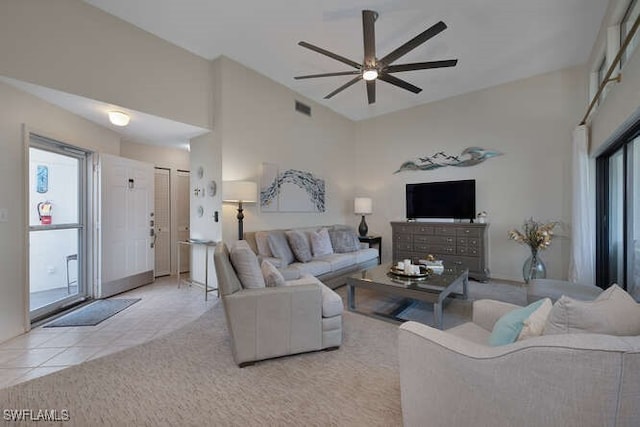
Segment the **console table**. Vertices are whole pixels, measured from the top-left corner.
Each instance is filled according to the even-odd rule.
[[[414,263],[430,254],[449,263],[468,268],[470,278],[480,281],[485,281],[489,280],[488,257],[488,223],[441,223],[419,222],[391,222],[392,230],[392,257],[394,263],[406,259],[411,259]]]
[[[208,299],[208,293],[214,291],[218,291],[218,297],[219,293],[217,286],[216,288],[209,287],[208,283],[209,257],[209,248],[215,248],[216,242],[211,241],[188,239],[190,240],[178,241],[177,244],[177,263],[178,267],[177,278],[178,289],[181,285],[180,260],[180,245],[185,245],[190,247],[195,246],[199,246],[204,247],[205,257],[205,269],[204,273],[205,275],[204,282],[195,281],[191,275],[187,281],[189,285],[195,284],[204,288],[206,302]]]

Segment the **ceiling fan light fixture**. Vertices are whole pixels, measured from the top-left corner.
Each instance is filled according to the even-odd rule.
[[[116,126],[126,126],[129,124],[130,118],[126,113],[118,111],[109,111],[108,114],[109,119],[112,124]]]
[[[364,71],[362,76],[364,80],[369,81],[375,80],[378,76],[378,71],[375,69],[368,69]]]

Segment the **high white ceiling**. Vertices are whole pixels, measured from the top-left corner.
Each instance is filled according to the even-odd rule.
[[[202,0],[84,0],[89,3],[164,39],[207,59],[225,55],[320,103],[353,120],[360,120],[538,74],[584,63],[588,58],[607,6],[608,0],[294,0],[224,1]],[[424,89],[416,95],[383,82],[377,82],[377,103],[367,105],[365,86],[361,81],[327,101],[322,98],[349,80],[350,76],[295,81],[293,76],[349,70],[348,66],[296,45],[303,40],[361,63],[363,55],[361,11],[365,8],[380,13],[376,23],[377,57],[383,56],[440,20],[447,24],[448,29],[400,59],[396,64],[458,58],[457,67],[394,74]]]

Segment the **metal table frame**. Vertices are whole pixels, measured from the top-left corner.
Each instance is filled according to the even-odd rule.
[[[180,245],[195,246],[205,246],[205,279],[204,283],[193,280],[193,277],[190,271],[190,276],[188,282],[190,286],[194,284],[203,287],[205,291],[205,301],[208,301],[208,292],[218,291],[218,298],[219,296],[218,287],[214,288],[208,286],[209,255],[209,248],[215,248],[217,242],[211,241],[187,240],[177,241],[177,284],[179,289],[181,285],[180,258]]]

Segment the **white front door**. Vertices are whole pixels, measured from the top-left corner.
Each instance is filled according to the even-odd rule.
[[[155,218],[154,222],[155,228],[155,277],[171,275],[171,243],[170,239],[171,233],[171,205],[170,200],[171,196],[170,185],[170,170],[163,168],[155,168],[155,188],[154,192],[155,200]]]
[[[154,165],[101,153],[99,166],[100,198],[100,278],[96,297],[104,298],[153,281],[154,273],[154,171]]]
[[[186,171],[178,171],[177,176],[177,183],[176,187],[177,197],[176,196],[177,204],[176,208],[177,222],[177,240],[181,241],[188,240],[190,236],[189,226],[190,222],[190,172]],[[186,272],[190,270],[191,259],[191,253],[190,248],[186,245],[178,245],[180,252],[180,266],[177,267],[180,273]]]

